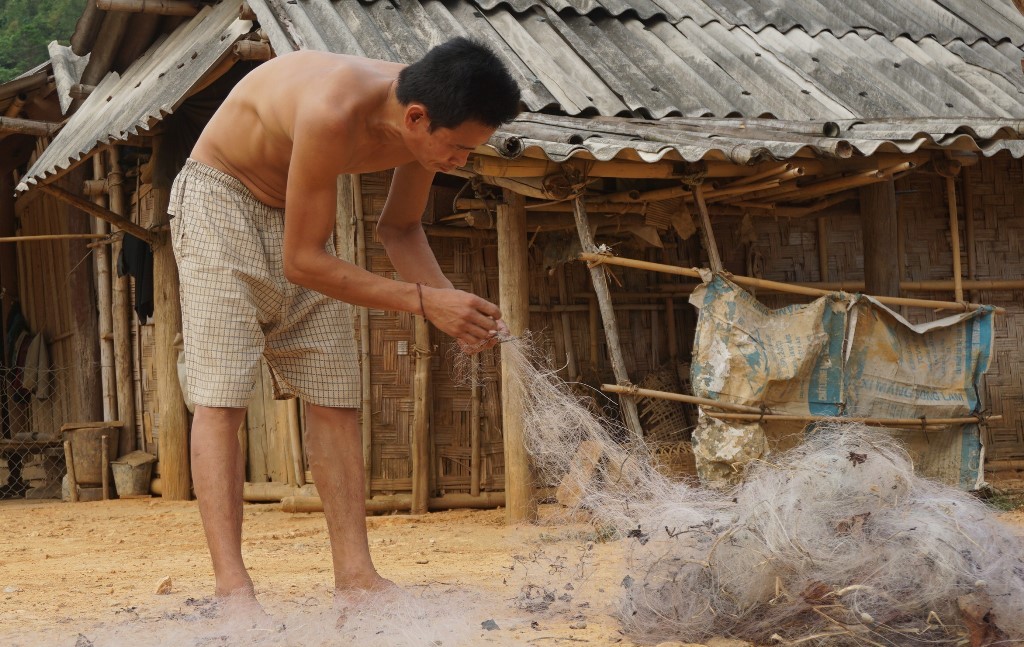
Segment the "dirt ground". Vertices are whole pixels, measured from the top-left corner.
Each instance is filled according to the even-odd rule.
[[[613,608],[626,569],[617,544],[590,540],[585,527],[547,524],[508,528],[502,510],[441,512],[420,516],[398,515],[369,517],[369,537],[374,560],[380,572],[400,585],[408,595],[399,605],[354,625],[337,626],[338,613],[332,609],[328,539],[322,514],[284,514],[277,505],[245,505],[244,552],[261,600],[275,624],[260,636],[219,625],[211,610],[212,575],[195,502],[167,502],[158,498],[72,504],[57,502],[0,501],[0,645],[90,647],[114,645],[365,645],[543,645],[576,644],[633,646],[618,630]],[[1024,527],[1024,511],[1005,514],[1005,520]],[[159,580],[170,577],[170,592],[156,594]]]
[[[146,644],[214,645],[202,633],[216,624],[198,631],[195,620],[204,621],[213,581],[196,502],[170,502],[155,498],[86,503],[3,501],[0,510],[0,645],[53,645],[82,647],[140,643],[133,639],[159,635],[164,638]],[[395,515],[368,518],[370,547],[378,570],[404,588],[432,619],[412,618],[422,624],[407,644],[556,644],[633,645],[618,632],[611,607],[625,571],[615,544],[587,541],[584,528],[543,525],[508,528],[502,510],[436,512],[425,516]],[[367,644],[365,640],[350,643],[334,630],[331,612],[332,576],[324,515],[283,513],[277,504],[245,505],[244,554],[263,605],[275,620],[324,625],[314,638],[322,644]],[[289,636],[286,628],[284,636],[267,644],[307,644],[308,637]],[[437,623],[463,625],[447,641]],[[157,595],[158,581],[170,577],[170,593]],[[296,609],[315,608],[320,615],[296,617]],[[394,628],[394,618],[384,618],[382,633]],[[247,644],[249,640],[229,640],[220,644]],[[185,630],[181,636],[173,627],[178,622]],[[380,644],[405,644],[381,638]],[[545,601],[545,592],[557,597]]]

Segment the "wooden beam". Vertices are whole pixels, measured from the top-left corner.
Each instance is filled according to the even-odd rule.
[[[513,336],[518,337],[524,334],[529,324],[529,280],[525,200],[523,196],[510,191],[504,191],[505,202],[497,207],[498,260],[499,266],[499,302],[504,320]],[[503,430],[505,467],[506,516],[509,523],[531,521],[537,518],[537,504],[532,491],[532,474],[525,442],[524,415],[524,395],[516,386],[521,382],[510,374],[511,362],[501,361],[502,426]]]
[[[17,134],[41,137],[51,136],[55,134],[63,127],[63,123],[41,121],[12,117],[0,116],[0,133],[13,134]]]
[[[152,245],[159,241],[156,233],[140,226],[106,208],[101,207],[61,187],[51,184],[43,184],[36,186],[37,190],[53,197],[90,215],[105,221],[140,239]]]
[[[603,268],[599,264],[590,265],[590,273],[600,312],[605,334],[608,353],[616,381],[623,385],[631,384],[622,354],[614,306],[607,283],[607,278]],[[582,199],[573,200],[578,234],[583,251],[596,255],[597,249],[592,236],[585,208]],[[623,418],[626,427],[637,440],[642,439],[643,433],[634,398],[628,395],[620,395],[620,401]]]
[[[162,15],[193,17],[200,11],[200,3],[189,0],[95,0],[96,7],[101,10],[131,13],[148,13]]]
[[[188,417],[178,378],[175,338],[181,331],[181,319],[178,272],[168,234],[164,234],[153,248],[154,304],[154,348],[159,420],[159,451],[160,473],[163,484],[163,497],[172,500],[189,500],[191,496]],[[154,166],[152,190],[155,202],[154,224],[161,226],[167,224],[170,187],[174,170],[163,143],[164,136],[154,138],[153,154]]]
[[[897,206],[894,182],[890,180],[862,187],[860,191],[860,205],[864,258],[865,291],[871,295],[899,296],[899,264],[903,260],[899,257],[897,227]]]

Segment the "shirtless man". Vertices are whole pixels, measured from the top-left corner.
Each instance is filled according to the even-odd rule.
[[[356,408],[359,404],[358,367],[348,304],[420,314],[471,352],[494,345],[496,332],[505,330],[498,307],[472,294],[455,289],[441,271],[420,223],[434,175],[465,164],[470,153],[518,113],[520,91],[499,59],[484,46],[461,38],[441,44],[412,66],[313,51],[291,53],[266,62],[239,82],[207,125],[171,190],[171,238],[179,267],[188,389],[196,407],[191,436],[192,476],[215,574],[217,596],[254,601],[254,587],[241,555],[242,493],[245,463],[236,437],[265,355],[278,397],[299,396],[305,403],[308,456],[328,525],[337,594],[344,596],[389,586],[373,566],[366,537],[363,460]],[[333,252],[337,175],[396,169],[377,232],[403,282],[383,278],[337,258]]]

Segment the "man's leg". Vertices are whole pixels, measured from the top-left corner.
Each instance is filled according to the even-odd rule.
[[[212,408],[197,405],[193,421],[191,439],[191,454],[193,482],[215,574],[217,596],[233,596],[254,597],[253,585],[243,563],[241,551],[242,505],[242,491],[245,475],[245,460],[241,453],[237,431],[245,415],[245,408]]]
[[[323,502],[331,544],[336,592],[344,593],[371,591],[392,587],[392,583],[378,575],[369,552],[365,518],[364,468],[361,436],[355,409],[327,408],[307,403],[305,407],[309,461],[318,493]]]

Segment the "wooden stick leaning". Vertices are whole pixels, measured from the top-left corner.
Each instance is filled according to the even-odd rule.
[[[73,454],[70,440],[64,440],[63,442],[66,464],[66,468],[70,502],[74,503],[79,501],[77,480],[73,460]]]
[[[701,279],[700,270],[662,264],[595,253],[581,253],[579,259],[590,264],[607,264],[659,272]],[[832,291],[773,281],[729,274],[728,278],[735,283],[746,286],[817,297],[831,295]],[[897,297],[873,296],[874,299],[886,305],[903,305],[936,309],[952,310],[964,312],[988,307],[982,304],[950,302]],[[1000,314],[1005,314],[1005,308],[995,307],[993,311]]]

